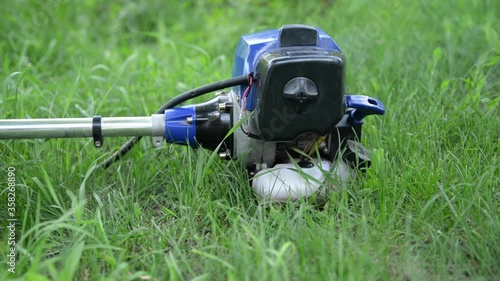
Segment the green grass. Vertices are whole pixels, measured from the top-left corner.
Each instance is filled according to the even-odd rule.
[[[107,4],[90,1],[3,1],[0,10],[0,118],[27,118],[149,115],[170,98],[187,89],[230,77],[233,51],[240,34],[274,28],[291,22],[320,26],[336,40],[348,58],[347,83],[348,92],[371,95],[385,102],[387,115],[366,119],[363,143],[372,150],[373,166],[366,175],[331,197],[323,210],[304,202],[268,207],[256,200],[238,163],[221,161],[210,162],[210,152],[169,145],[156,150],[147,139],[120,162],[105,171],[90,169],[126,141],[122,138],[106,138],[103,149],[96,150],[89,139],[0,141],[0,230],[0,280],[452,280],[500,280],[500,84],[500,3],[493,0],[451,1],[320,1],[248,1],[198,0],[166,4],[161,1],[111,1]],[[17,262],[15,275],[7,272],[7,168],[16,167]]]

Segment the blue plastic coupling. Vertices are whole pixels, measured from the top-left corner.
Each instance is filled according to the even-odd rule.
[[[196,112],[194,106],[183,106],[165,110],[165,135],[166,141],[170,143],[183,144],[188,144],[192,146],[196,146]]]
[[[345,95],[345,103],[347,107],[353,109],[349,114],[348,121],[354,126],[363,124],[363,120],[366,116],[371,115],[383,115],[385,112],[385,108],[382,102],[377,99],[368,96],[360,95]]]

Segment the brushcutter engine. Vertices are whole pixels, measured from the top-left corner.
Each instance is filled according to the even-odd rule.
[[[281,29],[252,33],[241,37],[236,49],[231,79],[204,86],[184,93],[171,100],[150,117],[105,117],[58,119],[0,120],[0,139],[75,137],[93,137],[95,146],[101,146],[106,136],[135,136],[102,165],[106,167],[124,155],[143,136],[152,136],[154,146],[161,146],[164,139],[169,143],[197,146],[217,151],[222,159],[241,159],[251,179],[251,185],[257,194],[267,200],[282,202],[316,195],[322,198],[332,189],[354,178],[358,171],[370,165],[369,153],[360,143],[363,120],[367,115],[384,114],[385,108],[379,100],[366,96],[345,94],[345,57],[333,39],[320,29],[304,25],[285,25]],[[185,101],[210,92],[226,89],[231,87],[231,91],[219,92],[214,99],[200,104],[176,106]]]

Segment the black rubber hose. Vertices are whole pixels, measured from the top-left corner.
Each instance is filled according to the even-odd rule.
[[[186,101],[200,96],[211,92],[235,86],[249,84],[249,78],[251,74],[244,75],[235,77],[225,80],[216,82],[193,89],[176,96],[162,106],[157,110],[155,114],[163,114],[165,110],[172,108]],[[111,156],[104,161],[100,166],[105,169],[111,165],[119,160],[135,146],[142,138],[141,136],[137,137],[133,137],[129,140],[116,152]]]

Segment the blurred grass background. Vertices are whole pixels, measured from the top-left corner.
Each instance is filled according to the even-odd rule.
[[[331,35],[347,56],[347,92],[371,95],[385,102],[387,115],[366,120],[363,143],[372,150],[373,167],[366,176],[332,197],[323,211],[302,202],[281,207],[262,206],[255,199],[237,163],[220,161],[208,164],[209,152],[168,145],[154,150],[148,139],[108,170],[90,173],[91,167],[121,145],[124,138],[106,139],[103,149],[96,150],[89,139],[1,141],[0,146],[0,168],[16,167],[17,262],[15,275],[7,272],[6,172],[1,173],[0,215],[1,219],[0,280],[324,280],[499,280],[500,243],[499,118],[500,4],[492,0],[452,1],[361,0],[353,1],[190,1],[1,1],[0,16],[0,118],[28,118],[149,115],[168,99],[183,91],[230,76],[234,49],[240,35],[293,23],[316,25]]]

